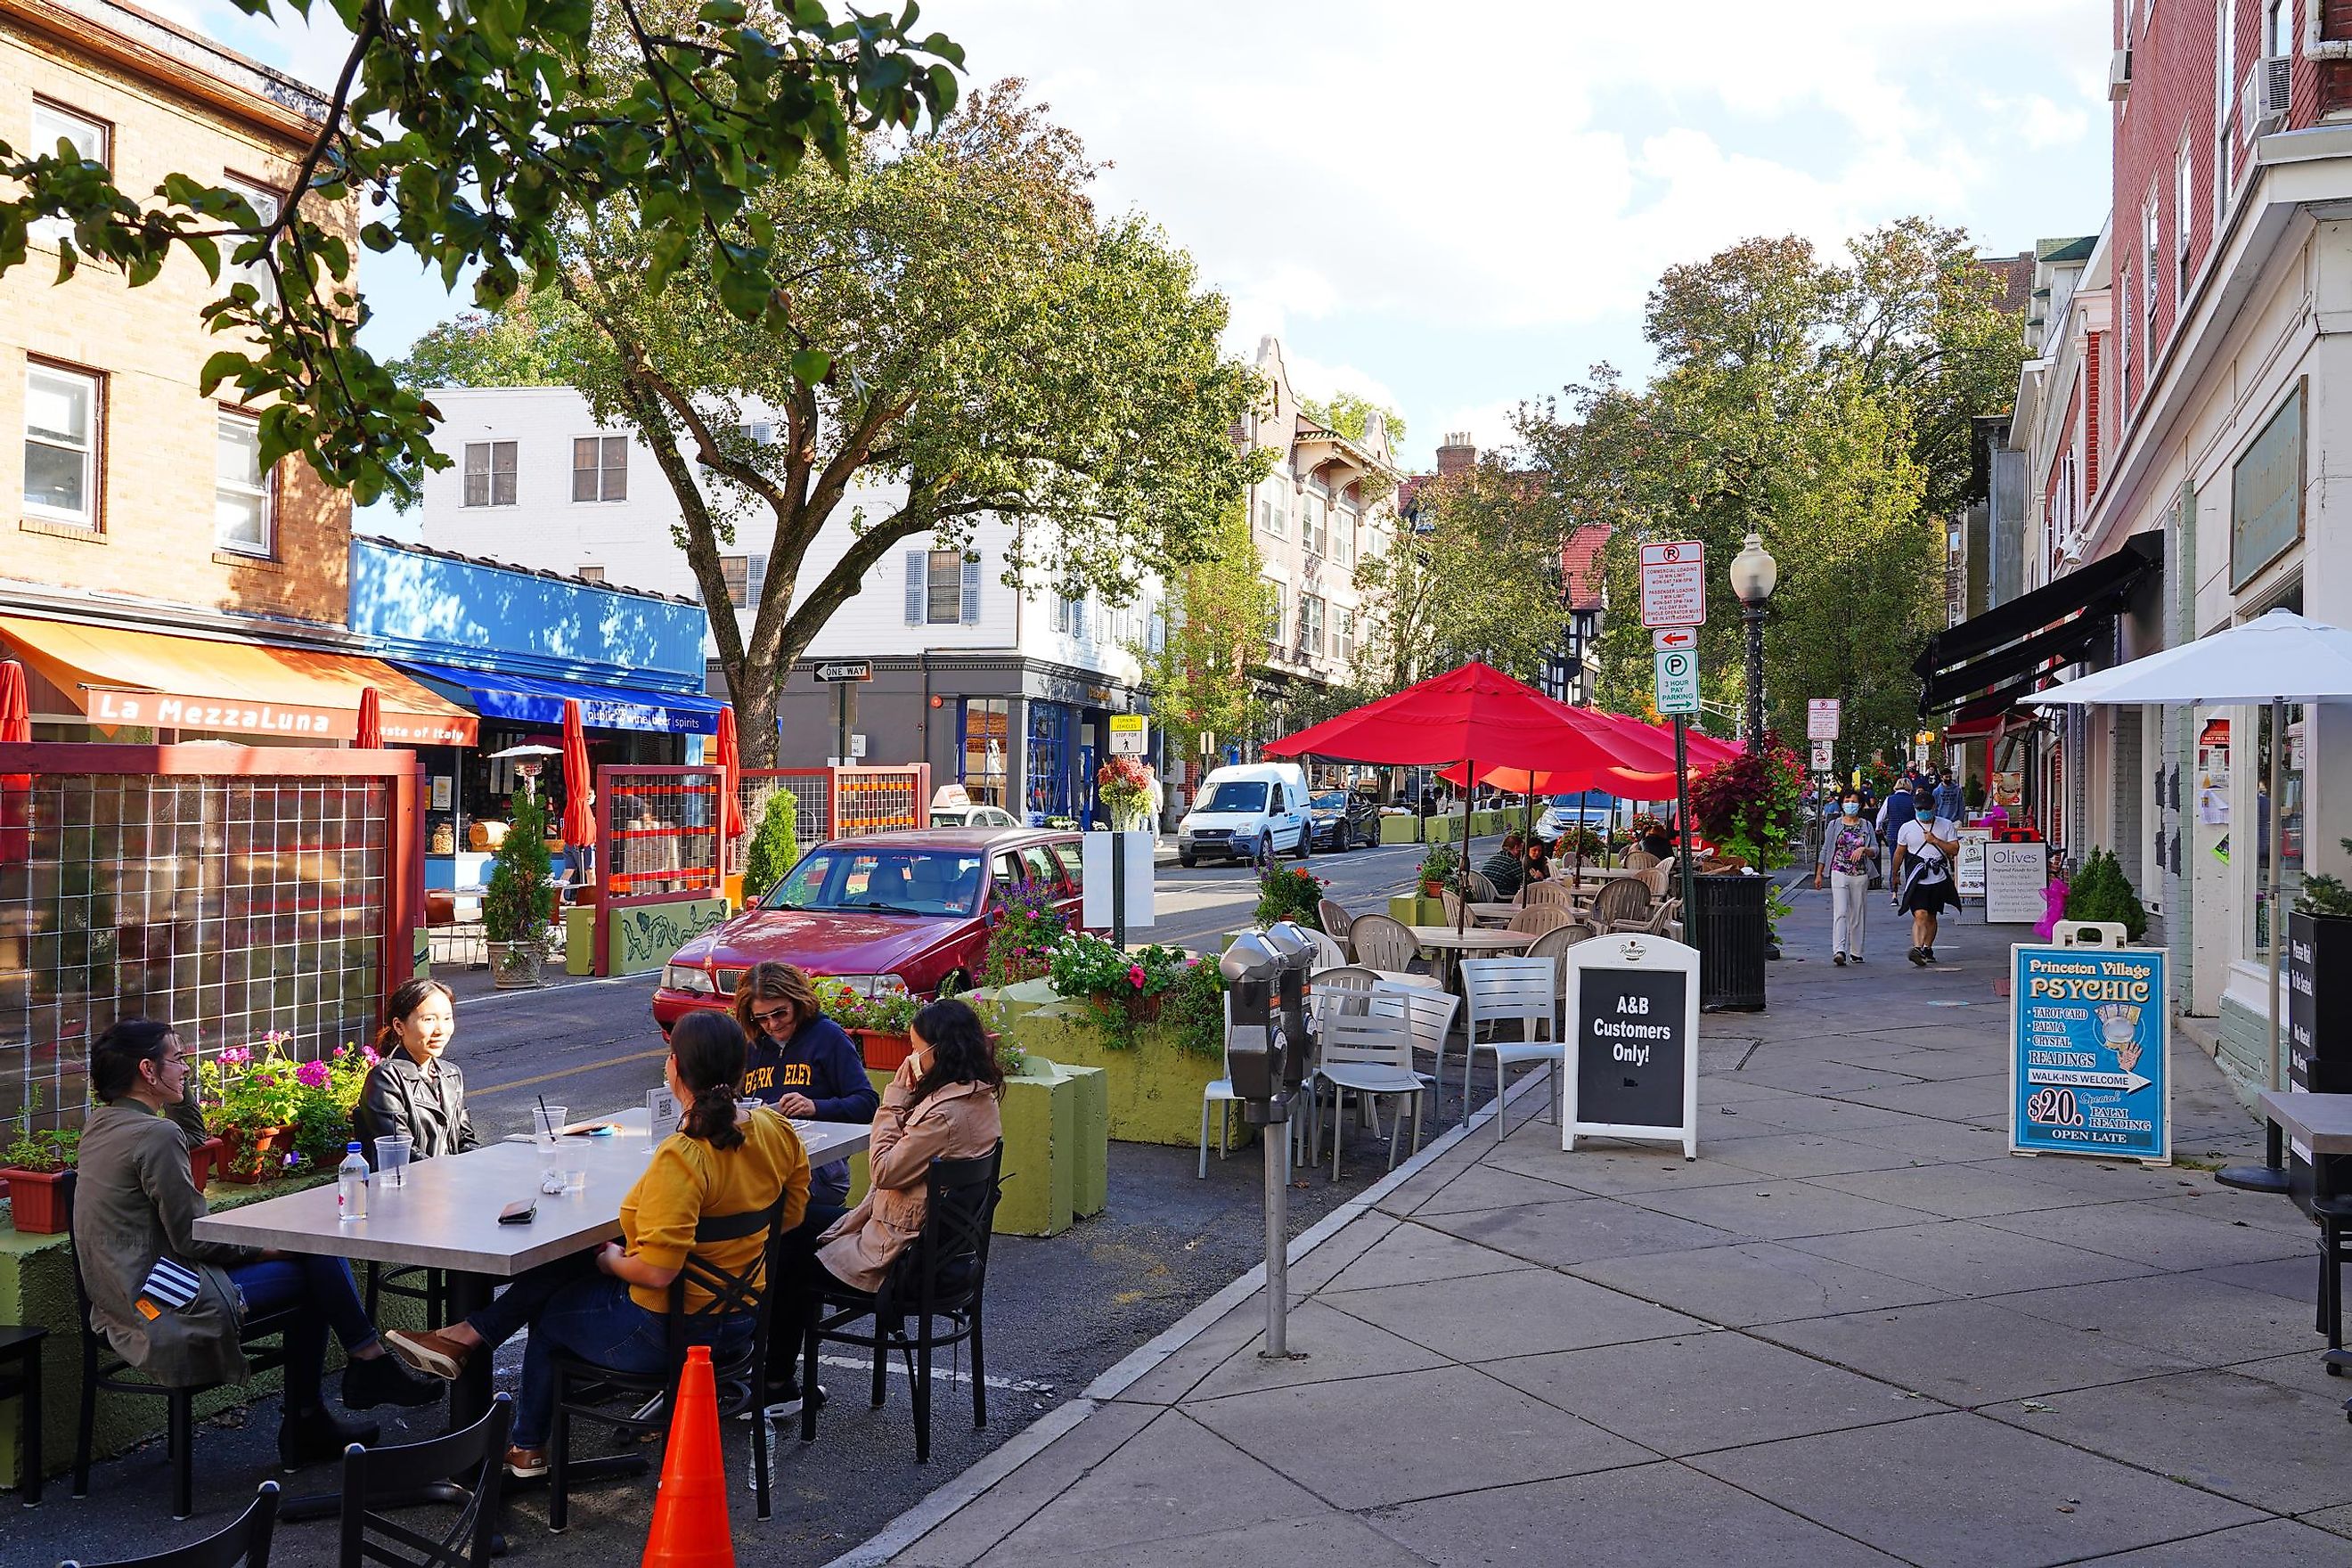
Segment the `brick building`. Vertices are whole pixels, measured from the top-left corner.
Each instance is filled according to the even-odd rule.
[[[68,282],[55,283],[57,233],[37,225],[26,261],[0,279],[0,425],[16,435],[0,447],[16,504],[0,555],[0,645],[27,662],[41,738],[214,734],[250,742],[349,738],[362,687],[379,685],[388,736],[471,737],[470,717],[412,682],[344,652],[351,503],[297,458],[260,470],[255,412],[200,394],[200,366],[220,345],[199,314],[234,279],[215,285],[194,258],[176,254],[152,283],[132,289],[118,270],[86,261]],[[0,0],[0,141],[49,150],[62,141],[108,165],[125,192],[151,192],[173,171],[240,184],[260,210],[274,211],[328,108],[314,89],[115,0]],[[254,656],[257,644],[297,652],[299,658]]]

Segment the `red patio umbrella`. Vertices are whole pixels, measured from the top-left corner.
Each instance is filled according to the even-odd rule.
[[[0,864],[21,864],[28,858],[31,774],[0,774]],[[27,686],[23,665],[16,660],[0,660],[0,744],[29,743],[32,738]]]
[[[362,749],[383,749],[381,716],[381,700],[378,689],[372,685],[362,689],[359,704],[355,746]]]
[[[0,743],[28,743],[32,740],[28,692],[24,666],[18,660],[0,660]]]
[[[1686,729],[1686,744],[1693,769],[1714,765],[1744,755],[1746,751],[1745,743],[1726,741],[1706,735],[1695,729]],[[1654,723],[1643,726],[1661,735],[1668,751],[1673,749],[1673,725],[1671,720],[1662,720]]]
[[[566,846],[580,847],[594,844],[596,834],[595,820],[590,796],[593,785],[581,710],[577,700],[566,698],[563,704],[562,746],[566,800],[562,826]]]
[[[730,842],[745,831],[745,823],[740,802],[740,776],[742,769],[736,718],[731,703],[721,707],[718,721],[716,742],[717,764],[722,771],[722,836]]]

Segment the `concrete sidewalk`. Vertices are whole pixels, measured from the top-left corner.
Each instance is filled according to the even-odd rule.
[[[2004,1005],[1991,994],[2010,933],[1948,930],[1937,970],[1913,970],[1883,906],[1872,911],[1881,954],[1862,969],[1828,965],[1822,900],[1801,895],[1768,1013],[1704,1021],[1701,1159],[1625,1144],[1562,1152],[1540,1089],[1515,1095],[1503,1143],[1485,1121],[1346,1220],[1292,1265],[1291,1363],[1260,1361],[1261,1297],[1234,1292],[1180,1339],[1143,1352],[843,1563],[1316,1563],[1805,1564],[2333,1564],[2352,1560],[2352,1438],[2313,1328],[2314,1233],[2287,1203],[2219,1189],[2206,1172],[2005,1154]],[[2200,1163],[2253,1152],[2260,1135],[2206,1059],[2183,1044],[2175,1049],[2177,1150]]]

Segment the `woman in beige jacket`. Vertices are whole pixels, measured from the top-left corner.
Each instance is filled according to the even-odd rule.
[[[944,1000],[923,1008],[910,1023],[911,1051],[885,1091],[873,1121],[869,1148],[870,1192],[863,1201],[820,1237],[814,1262],[836,1281],[858,1291],[878,1292],[892,1262],[916,1241],[925,1218],[927,1171],[934,1158],[961,1159],[985,1155],[1003,1135],[999,1101],[1004,1081],[991,1037],[972,1008],[961,1001]]]

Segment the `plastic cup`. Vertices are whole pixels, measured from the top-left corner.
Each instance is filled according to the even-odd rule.
[[[410,1160],[414,1141],[407,1135],[387,1135],[375,1139],[379,1184],[386,1187],[404,1187],[405,1168]]]
[[[587,1182],[587,1171],[583,1168],[572,1168],[566,1171],[567,1191],[576,1194],[584,1192]]]
[[[560,1105],[535,1105],[531,1110],[533,1135],[540,1152],[542,1192],[554,1190],[550,1184],[565,1181],[565,1176],[561,1163],[562,1131],[567,1124],[567,1108]]]

